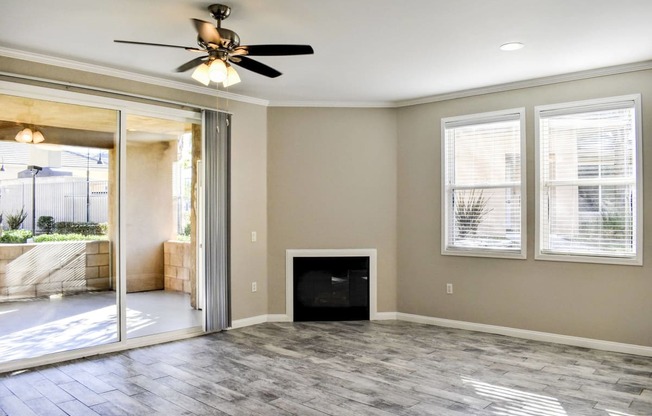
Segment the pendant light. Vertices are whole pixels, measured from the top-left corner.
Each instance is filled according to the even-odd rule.
[[[23,130],[19,131],[15,137],[15,140],[20,143],[31,143],[36,144],[41,143],[45,141],[44,135],[39,131],[35,129],[33,130],[30,128],[24,128]]]

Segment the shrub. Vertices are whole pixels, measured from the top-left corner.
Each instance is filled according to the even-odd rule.
[[[10,230],[18,230],[22,224],[25,220],[28,214],[24,210],[24,206],[20,211],[12,214],[7,214],[6,219],[7,224]]]
[[[455,195],[455,210],[454,214],[459,238],[471,237],[476,234],[478,228],[486,216],[492,210],[487,208],[488,200],[483,194],[483,189],[478,194],[474,189],[470,191],[461,191]]]
[[[55,224],[54,218],[51,216],[40,216],[37,222],[37,226],[43,231],[48,234],[50,234],[53,232]]]
[[[12,229],[14,230],[9,230],[4,232],[0,237],[0,243],[11,243],[15,244],[26,243],[27,239],[32,237],[32,232],[28,230],[18,230]]]
[[[71,234],[59,234],[55,233],[53,234],[45,234],[34,237],[34,242],[38,243],[47,242],[72,241],[88,241],[103,240],[107,237],[100,235],[93,235]]]
[[[55,222],[55,232],[59,234],[79,234],[87,236],[90,235],[103,235],[103,228],[101,224],[90,222]]]

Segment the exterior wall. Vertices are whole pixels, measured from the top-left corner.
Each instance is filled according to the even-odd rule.
[[[397,143],[395,109],[275,108],[269,111],[268,177],[269,253],[269,309],[272,314],[285,314],[285,250],[290,249],[322,249],[377,248],[377,292],[379,312],[396,312],[396,149]]]
[[[172,164],[176,155],[176,143],[166,142],[141,143],[141,142],[130,143],[128,136],[127,151],[127,219],[126,249],[127,253],[127,292],[135,292],[153,290],[160,290],[164,288],[164,263],[162,246],[164,242],[174,237],[176,232],[172,199]]]
[[[164,249],[164,290],[177,291],[191,294],[191,274],[195,267],[195,259],[192,248],[191,243],[178,241],[168,241],[163,243]]]
[[[45,296],[56,294],[67,294],[86,291],[107,290],[111,289],[109,275],[110,245],[109,241],[64,242],[29,244],[0,244],[0,302],[5,301]]]
[[[648,346],[652,346],[652,303],[650,299],[652,288],[652,241],[646,237],[643,249],[644,265],[640,267],[534,260],[535,226],[535,160],[534,106],[638,93],[642,93],[643,153],[644,170],[652,166],[652,150],[648,145],[652,128],[652,70],[556,84],[407,107],[398,109],[398,311],[411,314]],[[441,256],[441,185],[440,118],[507,109],[526,107],[527,215],[527,260]],[[652,205],[652,179],[644,174],[644,207]],[[652,232],[652,210],[645,209],[643,232],[649,237]],[[454,294],[446,296],[446,283],[454,283]]]

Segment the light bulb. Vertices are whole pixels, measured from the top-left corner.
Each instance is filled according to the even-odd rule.
[[[209,74],[210,80],[217,83],[222,82],[227,78],[227,69],[225,63],[220,59],[215,59],[210,65],[209,70]]]
[[[235,84],[239,83],[241,81],[239,76],[235,70],[230,64],[227,68],[227,77],[225,81],[223,83],[224,87],[228,87]]]
[[[210,82],[209,70],[209,66],[207,64],[203,63],[197,67],[191,76],[192,76],[192,78],[206,86],[208,86]]]
[[[28,143],[32,142],[32,133],[31,129],[27,128],[25,128],[16,135],[15,140],[22,143]]]
[[[35,131],[33,134],[32,138],[32,142],[35,144],[37,144],[43,142],[45,139],[43,135],[40,131]]]

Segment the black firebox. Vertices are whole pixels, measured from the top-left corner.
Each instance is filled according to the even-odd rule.
[[[336,321],[369,320],[369,282],[370,264],[369,257],[343,257],[294,257],[293,262],[294,296],[294,321]]]

